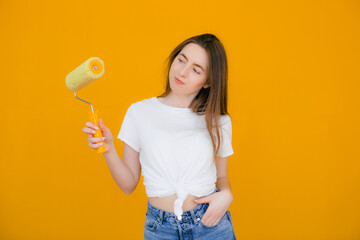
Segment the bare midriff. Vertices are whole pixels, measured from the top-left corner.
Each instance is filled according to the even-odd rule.
[[[176,194],[171,195],[160,198],[158,197],[149,197],[148,199],[150,204],[155,207],[169,212],[174,212],[174,203],[177,198],[178,198]],[[184,212],[189,210],[197,206],[198,204],[193,201],[196,199],[198,199],[198,197],[194,196],[189,194],[183,203],[182,208]]]

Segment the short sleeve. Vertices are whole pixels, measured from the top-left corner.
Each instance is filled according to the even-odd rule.
[[[136,120],[135,116],[134,107],[132,104],[128,109],[122,123],[118,136],[117,136],[121,141],[126,143],[131,147],[137,152],[141,151],[140,150],[140,142],[138,128],[136,124]]]
[[[226,157],[231,155],[235,152],[233,152],[232,143],[232,123],[230,117],[227,115],[226,114],[222,120],[221,118],[221,130],[220,134],[222,135],[220,147],[218,154],[219,157]]]

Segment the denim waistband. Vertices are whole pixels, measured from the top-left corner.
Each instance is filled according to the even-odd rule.
[[[185,222],[192,221],[197,222],[195,221],[200,221],[201,216],[205,213],[209,205],[210,204],[206,203],[199,204],[195,207],[189,210],[182,213],[182,218],[183,219],[179,220],[178,219],[174,212],[170,212],[157,208],[149,203],[149,201],[147,201],[147,213],[152,215],[157,218],[159,222],[167,221],[170,222]],[[213,193],[218,192],[218,191],[217,187]]]

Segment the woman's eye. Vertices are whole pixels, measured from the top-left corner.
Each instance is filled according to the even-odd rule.
[[[195,73],[199,74],[201,73],[197,72],[195,68],[193,69]],[[178,58],[179,62],[184,62],[179,58]]]

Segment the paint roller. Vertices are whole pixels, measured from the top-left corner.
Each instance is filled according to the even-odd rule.
[[[65,81],[67,88],[73,91],[76,98],[90,105],[92,110],[88,112],[91,122],[95,124],[98,128],[98,111],[94,111],[92,104],[84,100],[77,97],[76,92],[84,87],[89,84],[103,76],[104,72],[104,62],[100,58],[96,57],[91,57],[67,75]],[[102,138],[102,133],[99,127],[93,137]],[[105,152],[105,148],[104,144],[97,148],[97,153],[101,153]]]

